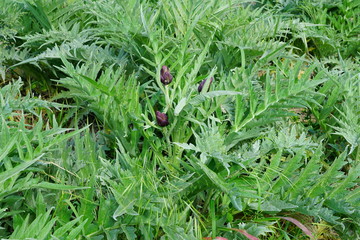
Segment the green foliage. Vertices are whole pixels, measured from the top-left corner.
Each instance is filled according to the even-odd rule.
[[[312,235],[320,239],[330,232],[333,239],[359,239],[360,113],[359,41],[360,7],[357,1],[289,1],[179,0],[169,1],[111,0],[91,1],[69,0],[3,0],[0,4],[0,236],[5,239],[195,239],[222,236],[229,239],[301,239]],[[174,80],[165,86],[161,80],[161,68],[167,65]],[[157,121],[156,111],[166,114],[170,125],[161,128]],[[197,86],[205,79],[209,79],[200,91]]]

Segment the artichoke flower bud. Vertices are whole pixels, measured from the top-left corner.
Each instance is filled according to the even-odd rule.
[[[198,89],[199,94],[202,90],[207,80],[208,79],[205,79],[199,84]],[[211,84],[212,83],[214,78],[212,76],[210,79],[209,88]]]
[[[161,111],[156,111],[156,119],[159,126],[164,127],[168,125],[169,125],[168,116],[164,113],[159,112]]]
[[[170,72],[170,69],[166,66],[162,66],[160,73],[160,77],[161,81],[164,85],[167,85],[171,83],[173,79],[173,77]]]

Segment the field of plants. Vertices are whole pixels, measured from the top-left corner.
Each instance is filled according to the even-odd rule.
[[[0,0],[0,239],[47,239],[202,240],[243,240],[360,239],[360,0],[261,0],[257,1],[227,0]]]

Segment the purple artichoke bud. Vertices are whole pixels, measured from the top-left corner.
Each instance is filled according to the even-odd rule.
[[[159,112],[161,111],[156,111],[156,119],[159,126],[164,127],[168,125],[169,125],[168,118],[168,116],[164,113]]]
[[[199,94],[202,90],[207,80],[208,79],[205,79],[199,84],[198,89]],[[213,77],[211,77],[210,79],[209,88],[210,86],[210,85],[213,81]]]
[[[162,66],[160,73],[160,77],[161,81],[164,85],[167,85],[171,83],[173,78],[173,77],[170,72],[170,69],[166,66]]]

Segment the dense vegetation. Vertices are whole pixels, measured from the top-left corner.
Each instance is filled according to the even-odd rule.
[[[0,238],[7,239],[203,239],[360,239],[360,56],[360,2],[356,0],[298,0],[292,1],[182,0],[0,0]]]

